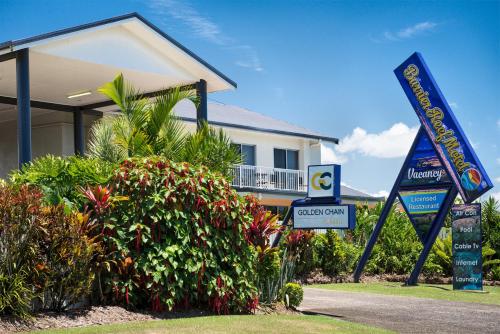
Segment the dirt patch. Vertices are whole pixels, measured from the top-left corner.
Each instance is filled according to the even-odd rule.
[[[276,303],[276,304],[269,306],[264,306],[260,305],[255,312],[255,314],[262,315],[279,315],[283,314],[292,315],[302,314],[302,313],[293,309],[289,308],[287,308],[284,304],[280,303]]]
[[[33,330],[63,328],[90,326],[91,325],[100,325],[133,321],[141,321],[167,319],[185,317],[193,317],[210,315],[209,311],[196,310],[181,312],[150,313],[146,312],[134,312],[118,306],[96,306],[88,308],[68,311],[61,313],[48,312],[38,313],[30,320],[22,320],[11,317],[0,317],[0,333],[7,333],[24,332]]]

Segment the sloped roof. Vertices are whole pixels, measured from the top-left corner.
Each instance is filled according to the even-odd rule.
[[[341,185],[341,196],[343,197],[357,199],[365,199],[378,200],[382,200],[385,198],[381,197],[376,197],[363,192],[344,185]]]
[[[241,107],[210,101],[208,104],[208,122],[214,125],[237,128],[254,131],[272,133],[299,137],[317,139],[335,143],[338,143],[338,139],[333,137],[326,136],[318,132],[309,129],[294,125],[285,121],[276,119]],[[194,105],[188,101],[182,101],[174,108],[174,112],[182,119],[188,121],[196,122],[196,111]]]
[[[206,81],[208,92],[235,89],[236,83],[151,23],[137,13],[132,13],[27,38],[0,43],[0,72],[2,76],[0,83],[0,97],[16,97],[16,68],[15,63],[16,51],[29,50],[31,100],[62,105],[85,107],[106,111],[96,105],[109,99],[96,91],[102,84],[110,81],[120,73],[135,87],[145,93],[153,93],[167,88],[194,85],[202,79]],[[77,98],[68,97],[83,92],[90,93]]]

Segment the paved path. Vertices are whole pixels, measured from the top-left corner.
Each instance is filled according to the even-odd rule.
[[[309,288],[304,288],[304,300],[300,306],[301,311],[328,315],[351,321],[388,329],[403,333],[500,333],[500,306],[438,300],[423,298],[384,295],[368,293],[346,292]]]

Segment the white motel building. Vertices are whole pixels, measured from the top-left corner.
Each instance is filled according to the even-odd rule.
[[[275,210],[288,206],[292,199],[306,197],[308,165],[326,163],[324,154],[326,147],[338,144],[338,139],[242,108],[208,101],[208,93],[236,89],[236,83],[138,14],[133,13],[125,15],[27,38],[0,43],[0,178],[5,178],[10,171],[34,158],[48,154],[61,155],[84,154],[89,129],[94,121],[117,109],[113,102],[97,92],[98,88],[120,73],[147,97],[153,97],[165,89],[176,87],[196,91],[200,101],[198,107],[187,101],[176,106],[175,113],[184,121],[188,131],[195,131],[197,122],[208,121],[212,126],[223,128],[242,155],[244,163],[234,167],[233,185],[240,193],[253,193],[266,205]],[[371,204],[382,200],[347,187],[341,187],[343,203],[361,202]]]

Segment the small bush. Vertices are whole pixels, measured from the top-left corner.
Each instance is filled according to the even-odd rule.
[[[281,292],[283,302],[284,302],[287,307],[295,308],[299,306],[303,299],[303,294],[304,294],[302,286],[296,283],[287,283],[283,288]]]
[[[27,318],[30,316],[31,306],[31,301],[33,297],[32,287],[27,283],[25,274],[22,272],[15,272],[10,275],[4,274],[0,274],[0,314],[8,314],[23,318]]]
[[[329,230],[324,234],[318,234],[315,238],[314,242],[315,260],[319,268],[321,268],[324,273],[332,276],[336,276],[347,272],[348,258],[345,247],[343,245],[344,241],[338,236],[337,231]]]

